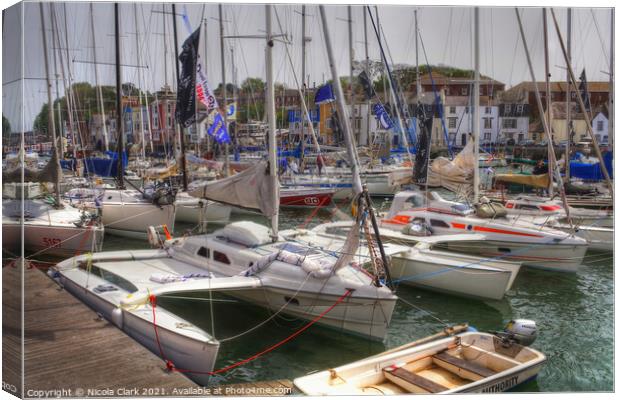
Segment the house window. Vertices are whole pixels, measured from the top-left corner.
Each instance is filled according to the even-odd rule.
[[[491,139],[491,132],[485,132],[484,135],[484,140],[486,141],[490,141]]]
[[[502,127],[505,129],[516,129],[517,125],[517,121],[516,118],[504,118],[502,122]]]
[[[456,124],[457,118],[448,118],[448,128],[450,129],[454,129],[456,128]]]
[[[491,107],[485,107],[485,114],[491,114]]]
[[[213,254],[213,259],[216,261],[226,264],[230,264],[230,260],[228,259],[227,255],[218,251],[214,251]]]
[[[466,106],[465,109],[465,113],[468,114],[469,112],[469,106]]]
[[[456,107],[454,106],[450,106],[449,109],[449,113],[451,114],[455,114],[456,112]]]
[[[468,91],[467,92],[467,87],[462,87],[461,90],[461,95],[466,96]]]
[[[520,114],[523,112],[523,106],[524,108],[523,104],[518,104],[516,107],[516,112]]]
[[[603,132],[604,125],[604,121],[600,120],[598,121],[597,122],[597,131],[601,132],[602,130]]]
[[[511,113],[512,109],[511,105],[510,104],[506,104],[505,106],[505,110],[504,110],[506,115],[509,115]]]
[[[492,118],[484,118],[484,129],[492,129]]]

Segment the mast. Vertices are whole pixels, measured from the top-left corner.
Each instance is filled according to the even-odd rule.
[[[268,145],[269,173],[272,181],[273,199],[279,199],[279,185],[277,173],[277,159],[276,154],[277,150],[276,133],[276,121],[274,97],[273,66],[272,51],[274,44],[272,36],[272,22],[271,20],[272,6],[268,4],[265,7],[266,29],[266,49],[265,53],[266,57],[266,108],[268,124]],[[278,211],[272,217],[271,221],[272,233],[272,239],[275,243],[278,237]]]
[[[94,62],[95,82],[97,89],[98,99],[99,105],[102,121],[102,125],[104,140],[104,146],[106,151],[110,150],[109,149],[109,143],[107,130],[105,118],[105,113],[102,93],[102,89],[99,82],[98,65],[97,61],[96,38],[94,24],[94,19],[93,4],[91,1],[90,5],[91,31],[93,42],[93,56]],[[137,26],[137,19],[136,21],[136,28]]]
[[[570,78],[570,74],[567,70],[566,77],[566,128],[567,140],[565,152],[565,181],[570,183],[570,157],[571,135],[571,97]],[[568,62],[571,63],[571,39],[572,17],[572,9],[568,7],[567,12],[567,50]]]
[[[78,117],[77,107],[73,93],[71,67],[70,60],[68,36],[67,14],[66,1],[63,5],[64,14],[63,12],[65,31],[65,48],[67,64],[67,76],[69,85],[68,88],[68,95],[67,100],[69,119],[71,127],[73,143],[76,144],[76,135],[79,140],[81,148],[84,151],[85,144],[82,140],[79,127],[79,117],[76,125],[73,120],[73,112],[75,112]],[[76,171],[79,175],[79,172],[76,165]],[[70,103],[71,107],[68,107]]]
[[[524,31],[518,8],[515,8],[520,34],[527,60],[531,79],[535,86],[535,95],[538,109],[541,116],[544,114],[543,106],[540,94],[536,85],[536,79]],[[567,201],[563,185],[559,185],[559,189],[569,225],[572,225],[570,213],[570,208]],[[550,128],[547,123],[547,119],[542,116],[541,120],[543,124],[543,128],[548,141],[552,141]],[[555,153],[551,151],[550,155],[552,159],[549,161],[549,165],[557,166],[555,159]],[[553,15],[553,10],[551,10],[551,11]]]
[[[181,162],[183,185],[183,190],[187,192],[188,186],[188,180],[186,166],[184,132],[177,120],[175,124],[178,132],[179,132],[181,152]],[[179,80],[179,65],[178,54],[179,56],[178,47],[177,31],[176,16],[176,8],[175,3],[172,3],[173,32],[174,45],[175,57],[175,64],[176,82],[180,81]],[[177,91],[178,89],[178,83],[177,85]]]
[[[45,24],[43,3],[39,3],[42,33],[44,59],[45,71],[46,87],[48,102],[48,131],[50,131],[52,135],[54,156],[56,158],[57,170],[55,176],[55,207],[61,207],[60,194],[60,160],[58,152],[56,132],[55,128],[54,113],[52,99],[52,88],[49,74],[48,55],[47,49],[46,28]]]
[[[359,169],[359,163],[357,158],[356,149],[350,126],[347,109],[344,100],[344,95],[342,90],[342,86],[339,79],[332,47],[330,34],[325,15],[324,6],[319,6],[325,42],[327,50],[329,63],[332,76],[332,85],[335,91],[336,103],[337,109],[344,133],[344,137],[351,165],[352,171],[353,185],[354,195],[358,195],[362,193],[362,186]]]
[[[614,16],[614,7],[611,10],[610,35],[610,58],[609,81],[609,105],[608,109],[609,113],[608,126],[608,136],[610,148],[613,150],[614,138],[614,66],[615,62],[614,57],[615,48],[614,47],[614,23],[615,25]]]
[[[349,73],[349,97],[351,113],[351,122],[353,130],[352,132],[359,141],[359,133],[355,127],[355,102],[353,74],[354,66],[354,53],[353,42],[352,19],[352,6],[348,4],[347,9],[348,39],[350,68]]]
[[[224,114],[223,116],[225,129],[228,129],[227,112],[227,99],[226,80],[225,59],[224,38],[224,34],[223,15],[222,6],[221,2],[218,6],[219,17],[220,39],[220,49],[221,61],[222,79],[223,101]],[[225,155],[224,166],[225,172],[225,176],[229,176],[230,172],[229,157],[229,146],[228,142],[224,145]]]
[[[379,232],[375,214],[366,187],[362,187],[359,170],[359,163],[354,138],[351,131],[350,122],[346,115],[347,110],[344,100],[344,96],[340,80],[339,80],[334,57],[329,30],[326,19],[324,5],[319,6],[324,36],[330,67],[338,112],[341,114],[341,122],[347,148],[351,162],[354,194],[356,197],[361,196],[365,207],[370,217],[374,232],[374,238],[379,248],[383,267],[388,287],[393,290],[393,286],[389,269],[389,263],[384,250]],[[358,213],[363,212],[359,209]],[[369,242],[369,246],[373,246]],[[377,281],[376,285],[380,285]]]
[[[138,20],[137,3],[134,3],[134,15],[135,25],[136,33],[135,31],[136,43],[136,52],[138,69],[137,74],[138,72],[138,107],[140,114],[141,143],[141,153],[143,160],[145,157],[145,141],[144,122],[144,118],[142,110],[142,91],[140,86],[142,86],[141,61],[140,52],[138,24]],[[92,2],[91,5],[92,8]]]
[[[124,149],[124,138],[122,122],[123,120],[122,116],[121,95],[122,97],[120,58],[120,43],[119,20],[119,4],[114,2],[115,34],[115,61],[116,83],[116,124],[118,140],[117,149],[117,187],[120,191],[125,189],[123,175],[123,162],[122,164]]]
[[[207,68],[206,64],[207,52],[207,19],[203,17],[204,45],[204,61],[202,62],[202,66],[203,68]],[[209,154],[211,150],[211,140],[209,135],[205,133],[206,149],[207,154]]]
[[[542,116],[547,119],[547,125],[552,133],[551,104],[550,75],[549,70],[548,36],[547,21],[547,12],[546,8],[542,8],[543,24],[544,46],[545,68],[545,80],[546,102],[546,115]],[[549,184],[548,188],[549,196],[553,197],[553,166],[551,163],[552,158],[550,153],[554,152],[554,147],[553,138],[552,136],[547,145],[548,159],[548,168]]]
[[[473,105],[474,110],[473,115],[473,133],[472,138],[474,146],[474,179],[473,183],[474,187],[474,193],[473,202],[478,204],[479,196],[479,170],[478,166],[479,154],[480,115],[480,76],[479,65],[480,61],[479,46],[479,7],[474,7],[474,57],[475,71],[474,82]]]
[[[60,76],[57,69],[57,60],[56,51],[52,51],[55,81],[55,93],[57,101],[57,115],[59,127],[61,126],[62,117],[61,116],[60,98],[58,81],[59,81]],[[52,40],[52,50],[56,45],[56,30],[53,23],[53,17],[55,14],[54,9],[54,5],[50,3],[50,19],[52,20],[51,24]],[[63,137],[62,129],[57,133],[60,138],[60,153],[64,158],[65,151],[66,151]]]
[[[415,72],[416,70],[416,96],[419,100],[421,93],[421,82],[419,72],[419,61],[418,54],[419,36],[417,12],[417,9],[414,10],[415,30],[415,36],[416,34],[415,43],[415,49],[416,67]]]
[[[582,98],[576,94],[576,98],[579,104],[581,112],[582,112],[585,118],[586,128],[592,142],[596,154],[600,161],[600,166],[610,191],[611,196],[613,199],[613,185],[603,159],[598,142],[594,134],[590,119]],[[579,91],[572,68],[569,62],[565,46],[553,8],[551,9],[551,13],[554,22],[556,33],[558,37],[562,51],[570,76],[573,88],[577,94]]]
[[[367,14],[363,7],[362,10],[363,14],[364,32],[364,46],[365,52],[366,72],[370,81],[372,79],[372,75],[370,69],[370,64],[368,44],[367,18]],[[371,110],[371,102],[368,98],[367,103],[366,135],[366,137],[364,141],[360,139],[360,144],[364,144],[368,145],[370,141],[370,132]]]
[[[301,86],[302,94],[302,103],[305,103],[306,93],[306,80],[305,76],[306,72],[306,8],[305,3],[302,7],[301,16],[302,14],[302,44],[301,48],[302,52],[302,88]],[[300,147],[301,153],[299,170],[303,173],[305,166],[305,122],[302,116],[301,121],[301,139]]]

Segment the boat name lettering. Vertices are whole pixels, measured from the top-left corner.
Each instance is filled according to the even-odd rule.
[[[514,376],[509,378],[495,384],[491,386],[487,387],[482,390],[482,393],[489,393],[502,392],[516,385],[518,381],[518,376]]]
[[[53,238],[43,237],[42,239],[45,246],[49,248],[56,247],[60,247],[62,240],[58,238]]]

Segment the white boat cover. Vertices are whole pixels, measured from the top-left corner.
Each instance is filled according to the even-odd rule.
[[[273,196],[272,183],[269,173],[268,162],[262,161],[241,172],[229,177],[220,180],[207,182],[187,192],[193,197],[204,198],[236,206],[257,210],[267,217],[271,217],[277,213],[279,206],[279,183],[276,182],[277,188],[276,197]]]
[[[473,148],[473,141],[470,140],[460,153],[452,160],[442,157],[435,158],[429,167],[428,176],[428,186],[435,187],[443,187],[453,192],[468,196],[473,192],[473,180],[474,168],[478,166],[474,157]]]

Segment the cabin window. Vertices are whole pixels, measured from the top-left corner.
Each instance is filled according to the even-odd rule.
[[[526,210],[533,210],[538,211],[538,207],[534,205],[522,204],[517,204],[515,208],[517,209]]]
[[[434,219],[430,219],[430,223],[432,227],[439,227],[446,228],[450,228],[450,226],[445,222],[441,220]]]
[[[203,246],[203,247],[200,248],[197,253],[200,256],[206,258],[210,258],[210,249],[207,248]]]
[[[100,268],[95,265],[91,265],[89,269],[86,262],[82,262],[78,264],[78,268],[88,272],[90,269],[90,273],[101,278],[106,281],[111,283],[128,292],[133,293],[138,291],[137,287],[127,280],[109,271]]]
[[[216,261],[226,264],[231,264],[230,260],[229,259],[226,254],[222,253],[218,251],[214,251],[213,254],[213,259]]]

